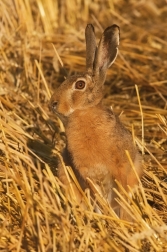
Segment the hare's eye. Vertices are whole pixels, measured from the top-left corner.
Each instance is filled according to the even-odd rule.
[[[80,89],[80,90],[84,88],[85,86],[85,82],[81,80],[80,80],[76,82],[75,85],[75,89]]]

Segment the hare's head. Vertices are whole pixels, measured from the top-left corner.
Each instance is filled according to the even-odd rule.
[[[57,113],[66,117],[68,116],[76,110],[83,110],[96,105],[100,103],[103,97],[103,93],[102,91],[107,69],[115,60],[117,55],[119,42],[119,28],[117,25],[113,25],[105,29],[103,33],[100,41],[98,47],[96,46],[96,42],[93,25],[89,24],[86,28],[85,32],[86,44],[86,72],[82,74],[69,77],[58,87],[53,95],[52,95],[50,103],[51,108]]]

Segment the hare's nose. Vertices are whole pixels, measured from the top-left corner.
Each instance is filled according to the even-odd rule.
[[[53,111],[55,111],[57,107],[58,102],[56,101],[51,101],[49,105],[49,108]]]

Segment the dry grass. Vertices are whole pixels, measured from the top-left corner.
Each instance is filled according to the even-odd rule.
[[[165,0],[129,1],[118,0],[108,1],[89,1],[74,0],[70,1],[42,0],[5,0],[0,2],[0,132],[0,251],[131,251],[167,251],[167,84],[167,4]],[[70,198],[71,192],[62,194],[61,185],[56,176],[58,152],[64,145],[64,137],[63,128],[60,122],[48,109],[48,101],[55,86],[63,80],[64,73],[57,58],[52,43],[56,49],[69,73],[84,70],[85,56],[84,29],[88,22],[94,23],[98,37],[102,29],[116,22],[121,28],[120,54],[113,67],[109,70],[106,85],[106,103],[112,106],[117,113],[124,111],[122,119],[127,127],[131,129],[144,159],[144,174],[140,185],[132,200],[128,204],[126,192],[124,198],[118,197],[120,202],[134,218],[134,224],[119,220],[105,202],[100,199],[101,203],[102,214],[93,213],[88,191],[85,199],[89,208],[85,211]]]

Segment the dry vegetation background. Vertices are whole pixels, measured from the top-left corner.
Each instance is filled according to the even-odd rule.
[[[167,0],[107,0],[69,0],[2,0],[0,4],[0,251],[123,251],[167,251]],[[101,202],[102,214],[94,213],[89,197],[85,198],[89,209],[84,211],[69,196],[73,190],[64,195],[61,190],[60,183],[56,177],[56,171],[58,154],[64,143],[64,135],[61,123],[48,109],[50,94],[54,91],[54,87],[63,80],[64,71],[61,67],[55,52],[55,47],[63,62],[68,73],[84,71],[85,53],[84,31],[86,24],[90,22],[94,24],[98,39],[104,28],[114,23],[118,24],[121,30],[120,53],[113,67],[109,69],[105,89],[105,100],[118,114],[123,111],[121,117],[126,126],[132,131],[144,160],[144,173],[141,183],[132,200],[127,204],[127,194],[124,199],[120,197],[119,201],[133,217],[134,223],[119,220],[105,202]]]

